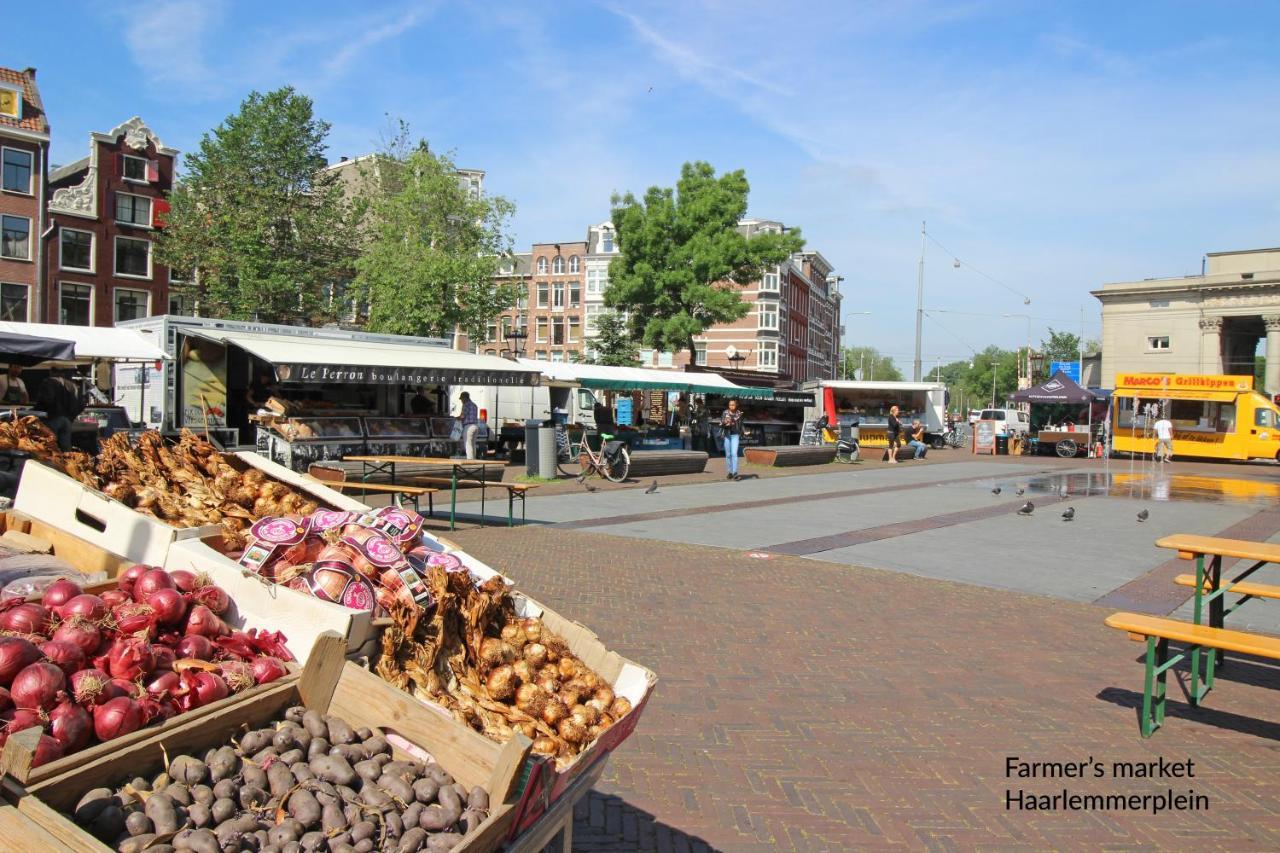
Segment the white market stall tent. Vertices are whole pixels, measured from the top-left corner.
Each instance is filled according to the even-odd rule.
[[[161,347],[140,332],[125,328],[64,325],[0,321],[0,332],[34,336],[73,342],[76,360],[91,360],[98,359],[134,362],[143,362],[163,360],[169,357]]]
[[[773,398],[773,389],[741,386],[715,373],[696,373],[648,368],[598,365],[548,361],[522,358],[517,361],[522,365],[538,370],[548,384],[576,386],[597,390],[625,391],[638,390],[669,390],[740,397]]]

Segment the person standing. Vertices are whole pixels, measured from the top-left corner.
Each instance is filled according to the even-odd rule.
[[[909,432],[909,440],[906,445],[914,451],[914,459],[919,460],[924,459],[928,448],[924,441],[925,430],[921,422],[917,419],[913,419]]]
[[[738,408],[737,399],[730,399],[721,418],[721,425],[724,441],[724,450],[726,459],[727,479],[734,480],[740,479],[738,472],[738,453],[740,442],[742,413]]]
[[[888,457],[889,464],[897,464],[897,452],[901,439],[902,426],[898,416],[900,411],[898,405],[894,405],[890,408],[887,423]]]
[[[45,423],[57,438],[59,449],[65,452],[71,450],[71,422],[85,409],[79,393],[71,379],[67,378],[61,369],[53,369],[37,389],[36,405],[46,413]]]
[[[1172,455],[1173,426],[1170,420],[1162,415],[1153,426],[1156,436],[1155,459],[1162,463],[1171,461]]]
[[[476,460],[476,439],[479,428],[478,406],[470,399],[469,391],[460,393],[461,409],[458,419],[462,428],[462,439],[465,455],[468,460]]]
[[[431,401],[426,395],[422,387],[418,387],[415,394],[410,401],[410,411],[412,415],[430,416],[434,414],[434,407]]]
[[[23,369],[20,365],[10,364],[6,374],[0,376],[0,403],[7,405],[26,405],[31,401],[25,384],[21,377]]]

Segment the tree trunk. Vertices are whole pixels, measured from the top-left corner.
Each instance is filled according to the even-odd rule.
[[[688,338],[687,345],[690,355],[690,365],[696,365],[696,347],[693,335]]]

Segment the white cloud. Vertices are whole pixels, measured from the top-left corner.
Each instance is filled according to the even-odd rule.
[[[206,60],[206,42],[211,33],[221,21],[225,12],[225,3],[220,0],[170,0],[125,15],[125,41],[133,61],[144,73],[149,84],[159,87],[173,87],[201,96],[212,94],[218,87],[218,77]]]

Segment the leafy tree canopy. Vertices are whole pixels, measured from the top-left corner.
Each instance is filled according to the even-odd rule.
[[[880,354],[876,348],[868,346],[842,348],[842,359],[839,374],[840,378],[885,381],[902,381],[903,375],[890,356]]]

